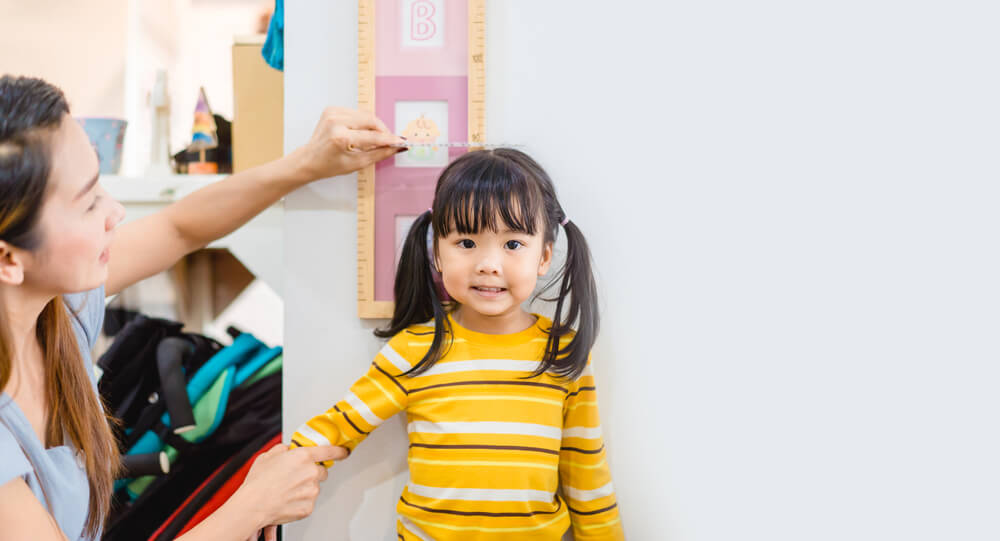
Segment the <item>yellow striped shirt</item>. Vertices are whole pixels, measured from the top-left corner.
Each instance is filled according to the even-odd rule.
[[[624,538],[602,439],[594,381],[589,364],[583,374],[572,382],[546,374],[526,379],[540,364],[552,321],[540,315],[536,324],[522,332],[506,335],[490,335],[466,330],[449,318],[454,336],[441,359],[430,369],[413,378],[400,375],[422,359],[433,339],[433,326],[415,325],[393,337],[380,351],[369,370],[332,409],[307,421],[292,436],[293,444],[305,446],[324,444],[340,445],[352,449],[384,421],[402,410],[407,416],[410,480],[397,505],[399,538],[405,540],[496,540],[523,539],[558,540],[571,525],[577,541]]]

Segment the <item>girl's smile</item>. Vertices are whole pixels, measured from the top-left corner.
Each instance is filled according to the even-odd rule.
[[[485,298],[491,299],[500,297],[504,293],[508,290],[506,288],[498,287],[473,286],[472,289]]]

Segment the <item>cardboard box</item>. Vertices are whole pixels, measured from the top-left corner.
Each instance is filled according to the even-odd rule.
[[[283,155],[283,73],[268,66],[261,55],[265,35],[237,36],[233,44],[234,114],[232,131],[233,147],[233,173],[238,172],[277,159]]]

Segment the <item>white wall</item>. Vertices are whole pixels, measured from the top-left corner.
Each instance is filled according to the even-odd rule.
[[[127,0],[93,0],[86,2],[69,2],[54,0],[34,0],[30,1],[0,0],[0,74],[25,75],[42,78],[60,87],[69,99],[74,116],[108,116],[121,117],[124,113]]]
[[[565,207],[591,240],[607,317],[595,355],[603,420],[625,528],[631,540],[974,540],[999,538],[1000,438],[996,429],[1000,287],[997,148],[1000,142],[997,11],[981,1],[907,3],[877,0],[828,3],[774,2],[553,2],[489,0],[488,129],[490,139],[523,142],[555,178]],[[286,208],[286,308],[285,431],[327,407],[361,374],[380,345],[355,315],[355,181],[353,176],[316,184],[289,197]],[[306,141],[323,106],[355,104],[356,1],[302,0],[286,5],[286,148]],[[382,427],[348,461],[335,467],[314,516],[287,529],[290,539],[393,539],[393,508],[405,478],[405,436],[398,418]]]

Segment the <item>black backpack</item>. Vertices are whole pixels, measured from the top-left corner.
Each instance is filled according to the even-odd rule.
[[[190,410],[185,387],[187,381],[197,369],[223,348],[217,341],[201,335],[181,332],[183,324],[169,320],[149,317],[139,314],[116,334],[114,342],[98,361],[99,368],[103,371],[98,388],[111,413],[122,424],[116,431],[120,452],[125,453],[144,432],[154,428],[169,405],[175,403]],[[171,410],[172,418],[183,419],[185,414]]]

